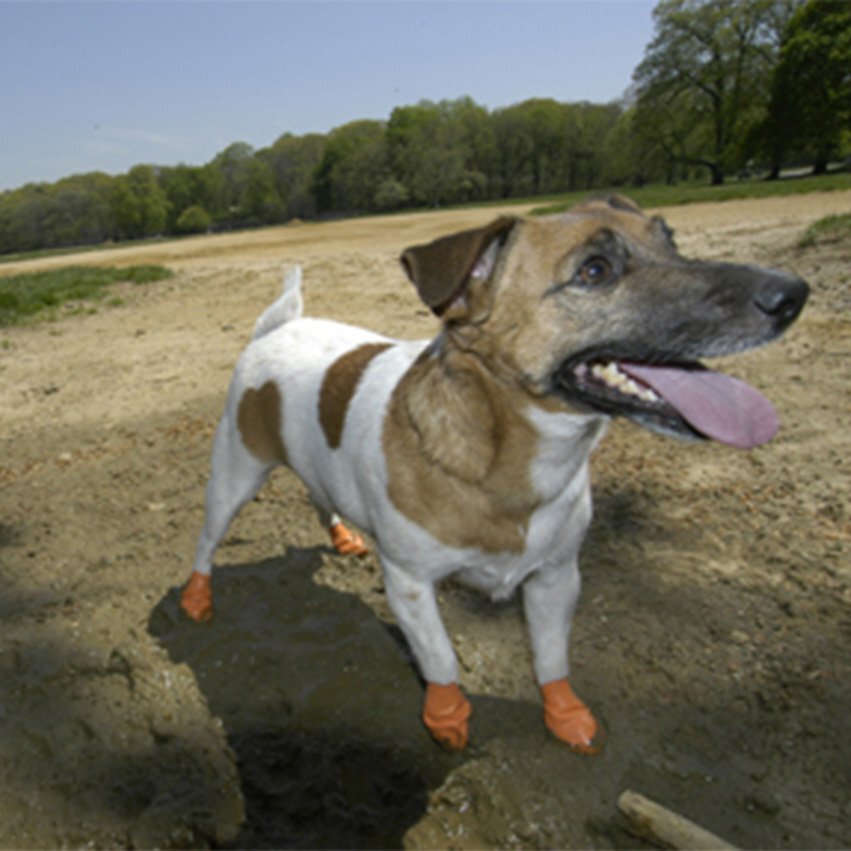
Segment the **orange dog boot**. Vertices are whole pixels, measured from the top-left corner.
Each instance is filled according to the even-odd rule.
[[[194,571],[191,575],[189,581],[182,592],[180,606],[189,617],[197,622],[209,621],[213,617],[212,595],[210,581],[210,576]]]
[[[431,736],[447,751],[460,751],[466,747],[468,739],[468,720],[472,712],[472,707],[461,691],[456,682],[444,685],[427,683],[422,719]]]
[[[540,686],[543,700],[545,724],[553,735],[572,749],[580,753],[591,755],[599,753],[603,745],[603,737],[602,730],[588,708],[575,694],[566,679],[559,679]]]
[[[354,555],[360,557],[367,555],[369,550],[361,536],[351,531],[342,522],[338,522],[329,527],[329,531],[332,543],[337,552],[343,555]]]

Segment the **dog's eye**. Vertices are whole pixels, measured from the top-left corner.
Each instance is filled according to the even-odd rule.
[[[574,280],[576,284],[588,287],[598,286],[606,283],[610,281],[614,272],[612,264],[605,257],[595,256],[585,261],[576,274]]]

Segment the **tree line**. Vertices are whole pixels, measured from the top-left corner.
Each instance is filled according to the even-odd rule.
[[[97,173],[75,175],[53,183],[32,184],[0,194],[0,253],[248,227],[305,219],[512,198],[685,179],[704,174],[715,184],[734,174],[757,171],[776,178],[784,166],[808,164],[817,172],[851,149],[851,5],[827,0],[747,2],[743,0],[661,0],[654,10],[655,34],[623,100],[614,104],[566,103],[540,97],[491,111],[468,97],[396,107],[387,120],[356,120],[324,134],[284,135],[267,148],[257,149],[234,142],[205,165],[136,166],[118,177]]]

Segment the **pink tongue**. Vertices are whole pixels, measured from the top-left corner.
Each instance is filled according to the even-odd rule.
[[[744,449],[752,448],[768,441],[776,434],[779,424],[776,412],[771,403],[757,391],[742,381],[708,370],[693,370],[661,366],[651,366],[627,363],[618,363],[623,372],[647,385],[668,402],[696,430],[706,436],[728,445]]]

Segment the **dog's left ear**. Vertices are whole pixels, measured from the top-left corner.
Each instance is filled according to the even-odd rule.
[[[486,226],[461,232],[435,240],[431,243],[407,249],[400,257],[403,268],[417,290],[420,297],[435,314],[446,319],[450,318],[448,309],[462,298],[472,278],[488,279],[493,271],[499,246],[505,239],[517,220],[512,217],[500,217]]]

